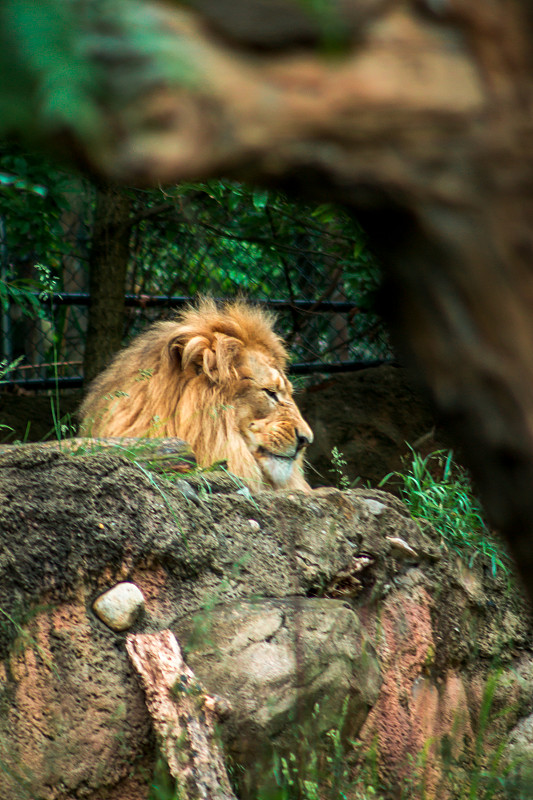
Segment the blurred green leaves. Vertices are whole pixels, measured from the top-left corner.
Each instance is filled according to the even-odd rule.
[[[4,253],[16,254],[17,262],[40,260],[46,261],[52,268],[57,267],[61,258],[69,250],[61,223],[62,214],[69,208],[68,190],[79,189],[80,181],[73,176],[59,169],[43,156],[25,151],[19,147],[0,147],[0,219],[4,221],[1,238]],[[4,276],[12,277],[7,264],[2,263]]]
[[[95,71],[82,52],[80,37],[80,19],[76,14],[76,4],[57,0],[41,0],[37,3],[26,0],[5,0],[1,9],[0,26],[0,119],[4,134],[23,133],[30,138],[36,128],[67,127],[94,133],[101,123],[100,116],[94,101]]]
[[[164,82],[182,85],[194,81],[194,47],[189,39],[175,28],[166,28],[156,6],[133,0],[5,0],[0,7],[0,136],[13,135],[30,140],[52,133],[77,137],[95,146],[109,134],[108,109],[115,110],[148,86]]]

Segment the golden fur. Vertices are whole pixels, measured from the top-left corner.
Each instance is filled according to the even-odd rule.
[[[177,437],[185,440],[192,446],[199,464],[205,467],[219,460],[227,461],[229,470],[245,479],[254,490],[262,487],[308,489],[302,470],[304,449],[313,439],[312,432],[301,416],[292,398],[292,388],[285,374],[287,353],[281,340],[273,330],[273,317],[238,300],[219,309],[212,299],[202,299],[197,307],[185,309],[175,320],[157,322],[117,356],[110,365],[91,385],[80,410],[83,434],[101,437]]]

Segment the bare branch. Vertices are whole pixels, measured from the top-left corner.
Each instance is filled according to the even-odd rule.
[[[214,725],[216,717],[216,699],[207,694],[183,659],[179,645],[171,631],[165,630],[155,634],[131,634],[127,637],[126,648],[133,665],[140,677],[145,693],[147,706],[157,733],[161,750],[168,764],[171,775],[177,780],[177,796],[193,800],[237,800],[231,788],[220,749],[216,740]]]

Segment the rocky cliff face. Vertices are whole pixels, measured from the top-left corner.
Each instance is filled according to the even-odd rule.
[[[32,445],[0,456],[0,585],[1,797],[38,800],[147,800],[157,748],[142,692],[125,650],[126,631],[111,630],[93,611],[93,602],[104,591],[125,580],[136,584],[144,595],[144,610],[131,625],[132,632],[171,629],[186,652],[186,659],[208,691],[226,698],[229,710],[219,726],[242,798],[255,798],[275,789],[274,758],[285,755],[304,773],[311,752],[320,753],[330,731],[340,731],[343,769],[353,780],[373,762],[382,782],[400,797],[401,787],[423,787],[427,797],[458,797],[472,774],[478,775],[510,735],[514,753],[531,752],[530,734],[533,706],[533,661],[529,622],[516,589],[500,574],[495,577],[479,562],[470,569],[443,548],[433,532],[415,525],[398,499],[380,491],[323,489],[311,495],[267,492],[251,497],[217,473],[171,484],[117,455],[75,456]],[[331,763],[324,757],[322,798],[331,787]]]

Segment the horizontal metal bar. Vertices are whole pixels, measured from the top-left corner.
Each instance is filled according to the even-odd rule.
[[[73,377],[43,378],[18,379],[10,380],[4,380],[0,381],[0,391],[4,391],[10,387],[19,386],[29,390],[49,389],[53,389],[57,386],[61,388],[74,388],[81,387],[84,382],[82,376],[75,376]]]
[[[325,301],[301,300],[297,299],[293,301],[285,300],[266,300],[252,301],[255,304],[278,310],[293,309],[304,311],[311,311],[349,312],[358,308],[357,304],[343,301]],[[194,303],[195,298],[190,296],[142,295],[125,294],[125,303],[126,307],[161,307],[182,306],[189,303]],[[88,293],[74,292],[59,292],[42,297],[37,293],[32,293],[37,300],[45,305],[66,305],[89,306],[91,297]]]
[[[376,359],[365,361],[348,361],[332,363],[316,362],[308,362],[296,363],[289,366],[288,370],[289,374],[298,375],[305,374],[320,373],[333,374],[331,373],[354,372],[369,368],[374,368],[385,364],[398,365],[398,362],[392,359]]]

